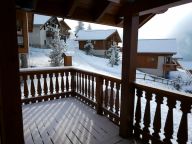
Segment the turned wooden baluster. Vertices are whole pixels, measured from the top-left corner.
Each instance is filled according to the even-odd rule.
[[[137,138],[140,138],[140,134],[141,124],[140,126],[141,120],[141,98],[143,93],[141,89],[138,88],[136,91],[137,99],[136,109],[135,114],[135,132],[134,133]]]
[[[149,138],[145,136],[148,134],[149,134],[149,130],[151,119],[150,104],[150,102],[152,98],[152,93],[147,91],[146,94],[146,105],[144,115],[144,124],[143,133],[144,131],[143,139],[144,143],[149,143]]]
[[[62,72],[60,73],[61,77],[61,91],[64,92],[64,81],[63,76],[64,78],[64,73]]]
[[[41,84],[41,74],[37,74],[37,80],[38,78],[37,87],[37,92],[38,96],[41,96],[42,91]]]
[[[90,100],[90,94],[91,96],[90,90],[91,86],[90,85],[90,75],[88,75],[88,97]]]
[[[44,95],[47,95],[48,91],[47,84],[47,74],[43,74],[44,82]]]
[[[27,75],[23,75],[24,87],[24,97],[27,98],[28,98],[29,93],[28,88],[27,79]]]
[[[58,73],[55,73],[56,82],[55,83],[55,89],[56,93],[59,93],[59,86],[58,77]]]
[[[82,95],[84,95],[84,74],[82,74]]]
[[[153,140],[153,143],[155,143],[159,142],[155,140],[160,140],[160,135],[159,135],[161,128],[161,105],[163,101],[163,97],[159,95],[156,95],[155,97],[157,105],[156,108],[156,110],[154,118],[153,127],[154,131],[152,135],[156,138]]]
[[[87,97],[87,75],[85,75],[85,97]]]
[[[104,105],[107,109],[108,106],[108,84],[109,84],[108,80],[105,80],[105,92]]]
[[[30,75],[31,85],[31,96],[34,97],[35,97],[35,92],[34,79],[34,75]]]
[[[51,73],[49,74],[50,82],[50,94],[53,94],[53,82],[52,77],[53,79],[53,74]]]
[[[178,137],[177,142],[180,144],[186,144],[188,140],[188,113],[190,113],[191,107],[191,102],[189,101],[182,101],[181,104],[181,110],[183,113],[182,112],[182,117],[180,123],[177,135],[177,139]]]
[[[167,102],[168,108],[168,112],[166,120],[164,129],[165,133],[164,132],[165,137],[163,141],[167,144],[171,144],[172,143],[171,141],[173,133],[173,108],[175,108],[176,100],[169,98],[168,98]]]
[[[69,75],[69,72],[64,73],[66,74],[66,91],[69,92],[69,77],[68,79]],[[69,95],[67,92],[66,96],[68,97]]]
[[[94,102],[95,97],[95,93],[94,90],[95,92],[94,87],[94,79],[95,79],[93,75],[92,78],[92,99]]]
[[[114,87],[114,82],[111,81],[110,88],[111,86],[110,99],[110,111],[113,111],[114,101],[113,89]]]

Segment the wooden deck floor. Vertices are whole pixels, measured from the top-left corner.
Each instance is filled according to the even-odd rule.
[[[73,98],[65,98],[67,99],[62,99],[39,103],[26,105],[23,106],[23,115],[24,133],[25,143],[28,144],[125,144],[136,143],[132,140],[129,141],[118,136],[119,128],[103,116],[97,115],[95,111],[81,102]]]

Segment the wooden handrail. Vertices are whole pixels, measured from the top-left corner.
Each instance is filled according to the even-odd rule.
[[[188,101],[192,103],[192,95],[187,93],[181,92],[174,90],[163,88],[158,88],[154,86],[150,85],[149,87],[149,85],[137,82],[136,82],[132,84],[135,88],[139,88],[144,90],[149,91],[152,93],[158,94],[159,95],[163,95],[164,97],[171,98],[175,98],[173,99],[181,101],[185,100]]]

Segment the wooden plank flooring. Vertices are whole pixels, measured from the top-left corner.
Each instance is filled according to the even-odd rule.
[[[97,115],[95,111],[81,102],[74,98],[64,98],[66,99],[61,99],[33,104],[25,105],[23,107],[23,115],[24,133],[25,143],[28,144],[126,144],[135,143],[135,140],[129,140],[123,139],[118,136],[119,128],[103,116]]]

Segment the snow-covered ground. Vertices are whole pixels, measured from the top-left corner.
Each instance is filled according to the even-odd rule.
[[[120,61],[118,66],[114,65],[116,66],[111,67],[109,63],[109,60],[105,58],[95,57],[96,56],[87,55],[82,51],[78,49],[78,42],[73,40],[74,39],[71,39],[67,41],[68,47],[67,55],[72,55],[72,58],[73,66],[80,69],[88,70],[94,72],[101,73],[106,75],[113,76],[120,78],[121,78],[121,58],[122,56],[120,52]],[[50,51],[50,49],[44,49],[34,48],[30,47],[29,60],[29,66],[34,67],[50,67],[50,64],[48,55]],[[154,77],[156,76],[144,75],[146,74],[139,71],[137,71],[136,80],[137,82],[144,83],[157,87],[161,87],[165,88],[174,89],[173,85],[170,85],[171,81],[169,82],[165,82],[169,80],[163,80],[162,78]],[[180,85],[180,91],[192,91],[192,81],[190,85],[188,85],[192,79],[185,71],[181,70],[178,71],[170,72],[170,79],[172,80],[176,80],[184,83]],[[145,81],[144,79],[145,76]]]
[[[101,58],[93,56],[87,55],[82,51],[78,49],[78,43],[75,41],[71,40],[69,41],[68,42],[68,48],[69,46],[67,53],[68,55],[72,55],[73,62],[73,66],[82,69],[99,73],[105,74],[109,76],[114,76],[120,78],[121,76],[121,64],[117,66],[111,67],[109,64],[109,60],[105,58]],[[32,67],[42,67],[40,68],[46,67],[50,67],[50,64],[48,55],[50,51],[50,49],[44,49],[34,48],[30,47],[29,60],[29,65]],[[155,81],[154,82],[154,78],[144,74],[144,73],[137,71],[137,81],[141,83],[147,83],[147,85],[152,85],[158,87],[162,87],[167,88],[166,84],[159,83],[163,80],[159,78],[159,82]],[[177,104],[177,109],[174,109],[174,120],[177,116],[178,120],[179,121],[174,121],[174,128],[176,132],[178,129],[181,116],[182,112],[179,110],[179,104]],[[177,72],[171,72],[170,75],[170,79],[174,80],[174,79],[178,78],[178,76],[182,77],[183,80],[189,80],[189,77],[184,73],[185,72],[181,70]],[[164,124],[166,119],[166,115],[168,110],[168,108],[164,103],[162,106],[162,128]],[[189,117],[189,135],[190,143],[192,140],[192,115],[190,112]],[[156,107],[156,103],[154,97],[151,103],[151,117],[154,118],[155,111]],[[142,98],[142,111],[144,114],[145,105],[146,101],[145,98]],[[176,140],[176,133],[174,133],[174,137]],[[144,81],[143,78],[145,75],[145,79],[149,79]],[[168,86],[172,89],[174,87]],[[163,133],[163,130],[161,130],[161,133]],[[153,118],[151,123],[152,125],[153,120]],[[157,77],[156,80],[158,80]]]

